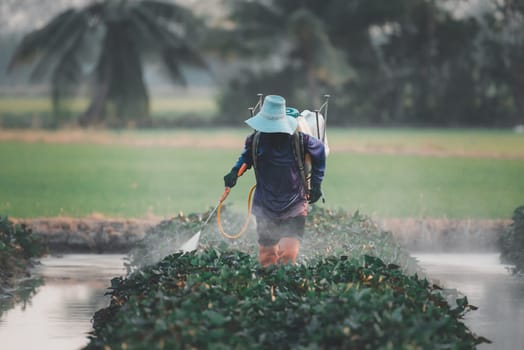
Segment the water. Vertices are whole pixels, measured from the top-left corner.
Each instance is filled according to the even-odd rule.
[[[26,306],[18,305],[3,315],[0,321],[0,346],[2,350],[19,349],[25,350],[35,349],[72,350],[81,348],[88,343],[87,334],[92,329],[91,318],[95,312],[109,304],[109,297],[104,295],[110,283],[110,279],[125,273],[123,255],[88,255],[74,254],[61,257],[50,257],[43,259],[33,274],[44,279],[45,284],[39,287],[37,292]],[[430,278],[434,279],[447,288],[457,289],[468,298],[469,302],[480,308],[466,315],[465,321],[472,331],[493,341],[494,343],[479,346],[479,349],[504,349],[519,350],[524,349],[524,280],[515,278],[508,273],[505,266],[499,263],[497,254],[441,254],[413,253]]]
[[[91,318],[98,309],[108,306],[110,297],[104,295],[110,285],[111,278],[125,274],[123,255],[72,254],[61,257],[47,257],[41,260],[41,264],[36,267],[33,272],[34,277],[43,277],[44,284],[38,288],[37,292],[26,306],[19,305],[3,314],[0,324],[0,346],[2,350],[25,350],[38,349],[69,350],[80,349],[88,343],[87,333],[92,330]]]
[[[466,315],[465,322],[472,331],[493,341],[493,343],[480,345],[477,349],[497,349],[520,350],[524,349],[524,279],[515,277],[510,274],[505,266],[499,263],[499,253],[487,254],[483,253],[475,254],[456,253],[452,254],[416,253],[412,255],[418,259],[420,264],[425,270],[429,277],[441,282],[439,284],[447,288],[456,289],[462,294],[467,296],[469,303],[480,308]]]

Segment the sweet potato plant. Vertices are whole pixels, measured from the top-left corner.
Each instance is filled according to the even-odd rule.
[[[304,253],[296,266],[289,265],[261,269],[253,252],[252,231],[243,240],[229,245],[223,241],[211,242],[216,235],[205,237],[199,250],[188,254],[170,253],[157,263],[146,264],[141,257],[151,257],[151,246],[145,245],[130,256],[130,275],[112,279],[110,288],[111,304],[94,315],[93,331],[86,349],[314,349],[322,348],[345,349],[396,349],[401,348],[426,349],[447,348],[470,349],[487,340],[472,333],[463,322],[463,316],[476,307],[469,305],[466,297],[458,298],[451,305],[440,292],[441,288],[407,271],[413,268],[411,259],[393,240],[390,234],[382,231],[370,220],[358,214],[315,210],[307,227]],[[161,237],[167,240],[170,235],[182,235],[185,229],[194,230],[205,216],[180,217],[164,222],[146,235],[146,240]]]
[[[499,246],[501,253],[501,260],[507,264],[513,265],[511,269],[514,274],[524,275],[524,205],[516,208],[513,213],[512,218],[512,222],[504,231],[499,240]]]

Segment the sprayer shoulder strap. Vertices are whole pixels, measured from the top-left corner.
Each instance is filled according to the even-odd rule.
[[[301,178],[306,188],[307,188],[307,175],[305,169],[305,158],[304,135],[302,132],[296,131],[292,136],[292,145],[293,155],[301,176]],[[260,132],[256,131],[253,135],[251,148],[252,150],[252,157],[254,170],[256,171],[257,169],[258,152],[257,152],[260,139]]]

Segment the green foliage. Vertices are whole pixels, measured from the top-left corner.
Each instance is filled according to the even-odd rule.
[[[462,321],[464,315],[475,308],[464,298],[456,299],[456,305],[450,305],[440,293],[440,288],[406,271],[415,269],[413,259],[394,242],[390,233],[381,231],[369,218],[358,213],[337,212],[315,208],[308,219],[300,264],[261,269],[253,251],[256,243],[252,227],[241,239],[231,242],[221,239],[217,233],[202,231],[200,251],[186,254],[172,252],[177,250],[171,243],[177,236],[179,244],[195,233],[210,212],[177,217],[163,222],[148,232],[142,246],[131,254],[130,273],[127,277],[114,278],[111,282],[111,305],[95,313],[93,331],[86,349],[123,348],[131,349],[154,348],[184,349],[190,348],[240,349],[349,348],[353,349],[442,348],[473,349],[478,344],[490,341],[472,334]],[[223,214],[223,224],[230,228],[242,219],[226,209]]]
[[[371,218],[356,212],[352,214],[341,210],[336,211],[313,206],[309,213],[299,258],[302,262],[307,262],[320,256],[343,254],[364,263],[362,259],[363,255],[372,255],[379,256],[387,263],[395,264],[401,267],[402,271],[412,273],[417,271],[416,263],[403,248],[396,243],[391,233],[382,231]],[[222,247],[226,249],[237,249],[249,254],[256,254],[254,248],[257,244],[255,227],[252,220],[245,234],[238,239],[232,240],[223,238],[216,230],[214,220],[205,228],[200,227],[211,213],[211,209],[205,213],[185,215],[180,214],[176,217],[164,221],[147,231],[145,237],[129,255],[128,272],[133,271],[156,262],[165,256],[177,251],[181,245],[201,229],[200,247],[204,249],[212,249],[212,247]],[[244,215],[224,206],[221,215],[221,222],[226,231],[237,232],[243,224],[245,219]]]
[[[342,348],[375,349],[402,348],[450,348],[471,349],[487,340],[471,333],[461,320],[466,312],[475,308],[468,303],[466,298],[458,299],[455,306],[450,306],[438,291],[438,286],[431,285],[427,280],[405,275],[395,266],[386,264],[376,257],[364,256],[364,264],[344,256],[326,256],[298,266],[281,266],[261,270],[253,256],[237,251],[210,249],[197,253],[170,255],[157,264],[136,272],[126,278],[116,278],[111,281],[111,306],[97,312],[94,317],[94,332],[86,349],[123,348],[129,349],[158,348],[182,349],[191,348],[242,349]]]
[[[147,125],[150,120],[149,98],[143,70],[143,59],[153,56],[164,65],[167,76],[177,83],[186,84],[181,65],[187,65],[202,68],[206,66],[203,60],[193,46],[203,23],[199,23],[189,10],[172,3],[160,1],[105,1],[91,3],[80,9],[68,9],[58,14],[44,26],[27,34],[16,49],[9,65],[10,70],[24,63],[31,63],[31,80],[38,81],[50,77],[54,116],[58,123],[66,121],[67,102],[71,97],[75,96],[82,86],[88,84],[91,89],[91,102],[79,120],[82,125],[102,124],[112,126],[124,126],[131,124]]]
[[[21,274],[25,274],[28,266],[30,266],[32,258],[39,257],[44,254],[45,249],[40,240],[33,235],[31,229],[24,225],[13,224],[4,214],[0,218],[0,286],[11,285],[14,278],[20,277]]]
[[[524,273],[524,206],[520,206],[514,210],[512,218],[513,222],[504,232],[499,241],[499,244],[501,252],[501,259],[506,263],[514,265],[513,270],[514,273]]]
[[[230,0],[232,28],[227,42],[235,47],[236,53],[243,56],[258,55],[258,64],[252,66],[252,72],[269,71],[262,74],[271,80],[274,75],[288,76],[292,83],[263,90],[263,84],[257,84],[263,77],[245,73],[231,81],[225,93],[231,101],[241,101],[247,91],[238,89],[238,80],[243,78],[242,86],[256,85],[257,89],[246,90],[254,96],[257,92],[274,93],[274,89],[285,91],[280,93],[290,98],[304,108],[318,108],[316,99],[324,93],[330,93],[333,97],[330,108],[332,124],[353,125],[495,126],[521,124],[524,109],[523,58],[522,7],[511,1],[495,6],[481,16],[457,16],[455,7],[433,0],[401,0],[393,1],[355,0],[348,1],[334,0],[317,1],[273,0],[261,2],[240,0]],[[280,58],[278,65],[264,65],[264,59],[276,57]],[[226,113],[229,106],[221,104],[226,107],[221,114],[233,122],[236,115]],[[302,100],[293,100],[300,95]]]
[[[28,259],[33,257],[37,257],[42,255],[44,251],[41,241],[32,234],[32,230],[24,224],[20,225],[11,223],[6,215],[0,216],[0,241],[2,244],[0,251],[19,251],[23,257]]]

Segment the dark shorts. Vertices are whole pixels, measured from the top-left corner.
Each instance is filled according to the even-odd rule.
[[[302,239],[304,233],[305,227],[306,216],[300,216],[283,219],[272,219],[261,216],[256,216],[258,239],[258,243],[263,246],[272,246],[278,244],[281,238],[296,238],[300,240]]]

